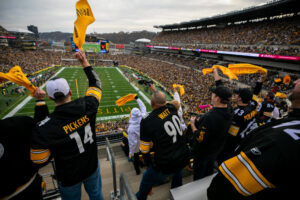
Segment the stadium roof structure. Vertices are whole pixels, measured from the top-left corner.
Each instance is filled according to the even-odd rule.
[[[22,33],[30,34],[34,34],[34,33],[28,30],[20,28],[9,28],[5,29],[9,32]]]
[[[194,20],[186,22],[164,25],[155,25],[154,28],[170,29],[174,29],[189,28],[202,26],[222,24],[230,22],[232,23],[237,22],[263,18],[268,17],[287,14],[294,13],[298,13],[300,10],[300,0],[274,0],[257,6],[251,7],[245,9],[233,11],[228,13],[211,17],[203,18],[198,20]]]
[[[135,42],[146,43],[150,43],[151,41],[151,40],[144,38],[139,39],[135,40]]]

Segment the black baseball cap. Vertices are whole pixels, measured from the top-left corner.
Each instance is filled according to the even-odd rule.
[[[232,93],[230,89],[222,85],[221,86],[213,87],[210,88],[210,90],[211,92],[216,94],[216,96],[217,96],[224,100],[229,101],[232,96]]]
[[[253,95],[252,91],[248,88],[241,88],[233,90],[233,93],[238,94],[241,99],[242,99],[243,103],[250,103],[248,102],[252,99]]]

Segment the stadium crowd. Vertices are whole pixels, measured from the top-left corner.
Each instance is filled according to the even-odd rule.
[[[185,56],[173,56],[166,54],[154,53],[156,54],[146,54],[145,56],[131,55],[112,55],[108,54],[99,56],[99,55],[88,54],[88,57],[94,65],[106,65],[108,60],[117,60],[120,65],[127,65],[143,73],[157,81],[167,88],[170,91],[172,91],[172,85],[175,83],[184,85],[186,93],[182,99],[185,106],[185,117],[187,117],[189,113],[202,113],[206,110],[201,110],[198,105],[210,104],[209,92],[206,89],[206,85],[213,85],[213,79],[209,76],[203,76],[200,70],[210,67],[215,64],[221,64],[218,60],[211,59],[197,58]],[[18,65],[22,66],[24,73],[32,73],[53,64],[60,64],[62,56],[67,59],[72,59],[72,53],[68,52],[63,54],[57,52],[33,51],[23,51],[12,48],[2,48],[0,56],[1,62],[1,71],[6,72],[8,71],[10,66]],[[280,76],[277,71],[270,71],[267,79],[264,84],[264,89],[270,90],[275,86],[274,79]],[[239,82],[252,86],[259,77],[257,74],[240,76]],[[115,130],[118,128],[109,122],[103,124],[97,130],[102,131],[108,131]],[[37,87],[55,72],[49,72],[38,78],[33,79]],[[238,83],[226,81],[231,88],[236,87]],[[289,87],[278,91],[288,93],[291,88]],[[298,77],[295,75],[291,75],[293,81]],[[230,63],[222,62],[221,65],[225,66]],[[156,73],[159,69],[163,73]],[[73,64],[67,61],[67,64],[71,65]],[[104,62],[100,61],[102,60],[107,60]]]
[[[192,30],[174,31],[163,31],[154,38],[152,42],[153,45],[176,46],[188,48],[193,48],[217,50],[222,50],[243,52],[267,54],[293,56],[299,56],[300,51],[299,46],[300,42],[299,37],[300,31],[299,22],[299,18],[293,18],[289,19],[275,19],[271,22],[267,21],[249,23],[233,25],[220,28],[216,27]]]
[[[2,47],[1,49],[0,47],[0,71],[3,72],[8,72],[11,67],[17,65],[21,66],[24,73],[26,74],[30,74],[50,66],[53,65],[60,65],[61,61],[61,53],[51,52],[51,53],[44,51],[39,50],[35,51],[24,51],[17,48],[6,47]]]
[[[183,56],[171,56],[164,54],[149,54],[144,56],[134,55],[98,55],[88,54],[88,58],[96,65],[102,65],[106,62],[98,59],[118,61],[119,65],[124,65],[129,66],[144,77],[155,80],[166,88],[168,92],[174,92],[173,83],[184,85],[185,93],[181,98],[183,113],[183,124],[188,127],[177,131],[189,135],[187,148],[194,149],[193,154],[188,156],[186,153],[178,154],[176,159],[181,159],[180,164],[187,165],[187,158],[194,158],[195,169],[194,180],[210,175],[211,171],[203,174],[196,173],[203,169],[200,163],[210,161],[221,163],[235,154],[231,152],[224,157],[217,157],[222,151],[221,147],[225,145],[222,138],[217,143],[204,137],[208,124],[207,120],[212,120],[215,127],[222,126],[223,137],[226,137],[227,132],[238,125],[237,119],[234,116],[242,112],[236,111],[232,112],[231,108],[244,109],[243,117],[258,118],[256,125],[260,126],[260,119],[266,120],[261,123],[274,123],[280,118],[287,115],[288,110],[287,104],[291,110],[291,104],[285,99],[275,98],[271,90],[278,86],[277,91],[283,92],[287,94],[291,92],[293,88],[293,83],[298,77],[295,75],[291,75],[290,84],[286,87],[273,81],[276,79],[283,78],[280,73],[273,71],[269,71],[268,77],[261,84],[261,88],[267,91],[266,95],[257,96],[261,99],[255,106],[248,102],[244,104],[236,101],[231,103],[228,101],[229,94],[225,94],[215,89],[209,90],[214,85],[218,87],[216,77],[202,74],[201,69],[208,68],[215,64],[221,64],[225,66],[230,63],[221,62],[217,60],[198,58]],[[61,64],[61,53],[52,53],[40,51],[21,51],[8,48],[1,51],[1,63],[6,63],[1,65],[4,72],[8,72],[9,66],[20,65],[25,73],[32,73],[53,64]],[[165,165],[161,162],[159,167],[155,166],[150,162],[159,162],[156,157],[149,158],[144,158],[145,163],[148,167],[142,178],[140,188],[137,194],[138,199],[146,199],[147,195],[153,184],[163,180],[172,173],[172,188],[182,185],[180,177],[182,166],[172,165],[175,168],[170,171],[166,170]],[[237,98],[244,98],[243,94],[238,89],[243,83],[255,88],[260,75],[256,74],[239,76],[239,82],[229,81],[224,75],[222,79],[222,85],[232,91],[236,91]],[[101,122],[95,125],[94,131],[103,135],[112,133],[118,130],[127,130],[130,121],[124,118],[116,121]],[[171,112],[170,116],[176,116],[178,108],[174,105],[166,104],[164,94],[151,90],[153,93],[151,100],[155,101],[152,106],[153,110],[165,109],[169,110],[159,117],[163,119]],[[153,127],[156,126],[156,122],[142,118],[140,122],[144,124],[141,128],[141,149],[143,153],[158,150],[145,148],[150,141],[150,136],[144,134]],[[203,151],[208,153],[208,146],[201,148],[203,140],[209,144],[203,145],[220,145],[220,149],[214,150],[212,157],[194,157],[199,153],[199,149],[203,148]],[[180,152],[186,152],[184,139],[179,137],[174,141],[178,141],[177,146],[172,146],[172,152],[181,148]],[[227,113],[226,118],[227,122],[217,121],[218,109],[222,109]],[[53,74],[56,71],[50,71],[45,74],[45,78],[41,77],[41,81],[37,76],[34,81],[39,85]],[[218,184],[222,183],[222,178],[218,176],[210,190],[220,190]],[[171,148],[169,144],[161,144],[164,150],[160,150],[157,154],[164,154],[166,149]],[[271,107],[273,110],[256,111],[258,104],[264,109]],[[207,105],[212,103],[211,107],[203,109],[198,105]],[[71,59],[71,53],[66,53],[63,58]],[[209,165],[210,171],[216,170],[213,165]],[[213,111],[216,118],[208,117]],[[156,172],[162,168],[162,175]],[[233,116],[232,122],[230,119],[229,113]],[[170,126],[172,133],[176,130]],[[162,123],[161,129],[158,131],[164,131]],[[249,120],[242,125],[248,125]],[[151,184],[146,184],[151,178]],[[178,163],[171,159],[169,162]],[[134,155],[135,159],[139,159],[137,155]],[[209,195],[213,198],[213,191]],[[129,72],[125,76],[131,76]],[[227,103],[222,102],[223,99]],[[238,133],[238,137],[242,137]],[[34,148],[42,148],[38,146]]]
[[[202,116],[193,116],[189,119],[191,124],[185,133],[191,132],[193,136],[189,145],[192,150],[194,181],[213,174],[215,170],[215,162],[220,165],[218,174],[209,187],[207,195],[211,199],[221,199],[225,196],[235,199],[243,199],[243,196],[253,196],[254,199],[264,199],[271,196],[274,199],[281,198],[286,195],[292,185],[284,186],[287,177],[278,175],[279,171],[273,168],[269,163],[275,163],[281,166],[281,169],[290,169],[289,164],[272,158],[271,152],[281,155],[285,154],[290,161],[299,167],[299,158],[288,155],[285,151],[294,152],[288,146],[289,143],[294,148],[299,148],[296,141],[291,140],[283,142],[278,137],[286,138],[288,134],[282,134],[283,130],[275,129],[284,126],[294,127],[293,131],[299,131],[299,123],[288,123],[299,118],[298,102],[293,98],[299,98],[298,93],[300,91],[299,80],[295,81],[296,86],[293,92],[289,109],[276,106],[274,94],[269,91],[261,98],[258,97],[266,79],[266,75],[260,75],[253,89],[245,88],[237,88],[233,89],[234,97],[231,101],[236,103],[230,106],[232,91],[228,88],[229,84],[224,84],[219,75],[217,70],[214,70],[213,80],[209,82],[217,86],[211,89],[209,94],[213,107],[207,113]],[[152,148],[155,156],[152,160],[152,164],[148,165],[146,160],[147,168],[143,175],[137,195],[138,199],[147,199],[147,195],[153,185],[159,181],[161,181],[168,176],[172,175],[171,189],[180,185],[180,170],[180,164],[186,163],[179,155],[174,148],[177,144],[177,148],[183,148],[180,153],[184,154],[185,150],[179,136],[181,132],[187,129],[183,128],[181,131],[177,130],[179,134],[177,140],[173,140],[173,145]],[[153,110],[148,117],[141,120],[140,147],[141,152],[145,157],[151,150],[147,145],[148,138],[146,135],[152,132],[152,128],[145,124],[152,122],[157,128],[152,134],[153,142],[157,142],[161,145],[165,145],[167,140],[165,134],[160,133],[160,122],[155,120],[155,113],[162,111],[162,106],[155,108],[152,104]],[[163,157],[165,152],[159,148],[165,148],[175,154],[178,163],[173,165],[171,169],[166,170],[164,165],[159,163],[158,157],[172,162],[175,156]],[[256,166],[272,171],[271,175],[263,170],[265,177],[254,181],[254,183],[249,180],[254,176],[262,176],[260,171],[257,170]],[[165,77],[161,78],[162,82],[164,78],[170,79],[174,78],[165,71],[164,67],[152,69],[147,66],[147,70],[164,72]],[[261,189],[261,184],[267,184],[269,188],[280,187],[272,190]],[[247,188],[246,192],[240,190],[236,184],[240,184],[242,180],[242,186]],[[281,151],[275,146],[279,142],[285,150]],[[276,107],[290,113],[284,116]],[[159,94],[154,92],[151,98],[155,106],[155,95]],[[177,77],[180,76],[176,68],[170,70],[175,73]],[[295,171],[296,168],[292,167],[294,171],[289,175],[293,176],[293,173],[300,174]],[[244,170],[245,174],[240,174],[239,169]],[[267,137],[269,135],[274,135],[276,139]],[[270,144],[271,140],[276,140],[275,144]],[[266,159],[262,163],[260,157],[264,157]],[[260,132],[260,136],[251,132]],[[275,186],[269,182],[270,180],[277,185]],[[156,135],[159,135],[160,140],[157,140]],[[281,102],[288,102],[285,98]],[[171,136],[167,130],[165,125],[165,131]],[[228,172],[227,167],[233,170]],[[246,151],[239,152],[235,149]],[[165,106],[171,106],[168,102]],[[163,121],[165,119],[158,114]],[[284,129],[285,132],[292,129]],[[253,144],[259,145],[253,148]],[[223,184],[227,189],[223,190]],[[206,90],[210,89],[207,84]],[[147,131],[143,130],[146,125]],[[235,178],[231,177],[233,173]],[[247,191],[251,188],[251,192]],[[217,193],[218,190],[221,194]]]
[[[104,122],[100,122],[96,124],[96,132],[101,134],[103,135],[112,133],[114,131],[121,130],[119,129],[126,130],[128,126],[128,118],[123,118],[123,119],[111,121]]]
[[[183,96],[182,100],[186,107],[186,113],[192,112],[195,113],[204,113],[197,105],[210,104],[210,100],[209,91],[207,91],[207,86],[213,85],[213,79],[209,76],[203,76],[201,70],[205,68],[209,68],[213,65],[219,62],[215,60],[201,59],[194,60],[193,58],[172,56],[156,54],[147,54],[146,56],[122,55],[105,55],[104,59],[118,60],[120,65],[126,65],[131,67],[159,82],[169,90],[167,91],[172,91],[174,83],[181,84],[185,86],[186,95]],[[237,87],[241,83],[254,87],[255,83],[259,78],[259,74],[252,74],[248,75],[239,76],[239,82],[229,81],[224,75],[226,85],[232,89]],[[278,71],[272,71],[270,70],[267,78],[264,84],[264,90],[271,90],[276,84],[273,80],[281,76]],[[279,87],[278,93],[279,92],[289,93],[291,89],[290,85],[289,87]],[[297,79],[297,75],[291,75],[292,82]],[[223,62],[222,65],[225,66],[228,64]],[[157,71],[161,71],[163,73],[157,73]]]
[[[211,86],[221,87],[216,83],[221,80],[214,76],[204,76],[200,70],[211,66],[219,61],[202,59],[195,60],[188,57],[173,57],[165,55],[155,55],[151,54],[146,56],[128,55],[105,55],[100,58],[107,60],[117,60],[119,64],[129,66],[133,69],[149,79],[154,79],[166,88],[168,91],[173,93],[173,83],[184,85],[185,93],[181,98],[183,109],[183,124],[188,125],[187,129],[182,127],[182,131],[190,135],[197,134],[196,138],[189,138],[189,148],[196,148],[192,146],[197,146],[197,150],[194,154],[200,149],[201,142],[206,140],[203,134],[207,131],[203,127],[208,126],[206,120],[202,120],[206,118],[219,125],[224,122],[213,121],[218,118],[212,118],[208,117],[211,112],[215,112],[214,115],[218,115],[218,109],[223,109],[225,112],[232,112],[229,105],[227,110],[227,103],[231,104],[228,98],[231,93],[224,93],[215,89],[209,90]],[[157,183],[158,179],[162,180],[172,173],[172,187],[176,187],[182,184],[180,177],[182,166],[173,165],[175,168],[170,171],[166,170],[165,165],[161,164],[163,170],[163,174],[157,174],[158,167],[151,168],[151,162],[160,162],[154,157],[150,163],[145,163],[148,167],[141,181],[140,189],[137,195],[139,199],[145,199],[152,186],[146,184],[147,179],[151,178],[151,185]],[[274,110],[257,111],[258,106],[252,107],[252,104],[240,104],[236,102],[232,104],[233,107],[243,105],[243,109],[251,109],[246,116],[254,117],[253,113],[255,110],[255,117],[266,120],[262,123],[271,123],[284,116],[282,113],[287,111],[287,107],[281,107],[281,102],[286,101],[281,99],[280,103],[276,105],[280,114],[275,117]],[[131,122],[124,118],[118,121],[110,121],[103,123],[99,123],[95,125],[95,132],[110,133],[115,130],[126,130]],[[151,89],[153,93],[152,100],[156,102],[152,106],[154,110],[170,109],[158,118],[164,119],[167,116],[169,111],[173,114],[169,116],[175,116],[178,108],[173,105],[165,104],[165,98],[163,93],[155,91]],[[143,126],[153,126],[156,122],[146,119],[140,119],[143,124],[141,128],[141,141],[143,141],[141,149],[146,152],[152,151],[146,147],[149,141],[149,136],[144,135],[146,131],[151,129]],[[270,76],[261,82],[261,89],[265,89],[269,92],[275,86],[274,79],[279,77],[278,72],[270,72]],[[236,89],[240,87],[240,83],[230,81],[226,78],[222,78],[222,87],[226,87],[230,91],[236,90],[237,95],[244,98],[243,94]],[[259,104],[261,104],[263,109],[271,107],[275,110],[275,99],[273,93],[267,93],[266,99],[262,98]],[[256,87],[255,85],[260,78],[260,75],[247,75],[239,77],[241,81],[248,84],[252,84],[252,88]],[[177,138],[179,147],[172,147],[172,151],[176,149],[183,149],[179,151],[185,152],[184,139]],[[208,160],[215,161],[222,160],[219,164],[226,159],[216,157],[221,151],[221,147]],[[227,121],[222,130],[226,136],[231,121],[230,118],[226,117]],[[201,162],[209,158],[195,157],[194,162],[198,164],[196,169],[200,169]],[[182,165],[187,165],[187,155],[184,153],[175,159],[182,159]],[[289,87],[284,90],[285,93],[292,91],[292,83],[298,76],[292,76]],[[212,108],[207,108],[203,110],[198,105],[203,105],[212,104]],[[219,176],[217,181],[211,190],[218,190]],[[165,150],[159,150],[158,154],[163,154]],[[217,145],[212,141],[208,141],[212,145]],[[203,118],[197,118],[203,113]],[[198,117],[191,117],[191,115],[197,115]],[[204,176],[211,175],[206,172]],[[188,126],[189,122],[194,126]],[[226,144],[222,142],[220,147]],[[198,175],[193,179],[197,180]],[[94,55],[89,55],[90,59]],[[227,101],[222,103],[222,99]],[[160,131],[164,131],[163,126]],[[96,81],[93,77],[91,80]],[[154,180],[153,177],[159,178]],[[33,54],[37,52],[29,52]],[[85,64],[86,68],[89,65]],[[27,70],[32,70],[32,67]],[[169,161],[174,163],[174,160]],[[198,176],[203,178],[203,175]],[[34,148],[40,148],[39,146]]]

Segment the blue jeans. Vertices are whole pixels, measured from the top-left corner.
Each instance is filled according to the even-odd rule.
[[[148,193],[150,192],[152,187],[157,183],[164,181],[168,176],[172,176],[171,188],[174,188],[182,185],[182,170],[179,170],[178,172],[171,174],[166,174],[157,171],[151,166],[147,168],[147,169],[144,173],[140,185],[139,190],[136,195],[137,199],[140,200],[146,200],[147,198]]]
[[[214,170],[214,163],[216,159],[215,157],[208,158],[202,159],[195,157],[194,156],[193,169],[194,177],[194,181],[205,177],[210,175],[213,174]]]
[[[83,182],[84,186],[84,187],[89,196],[90,200],[104,200],[102,192],[102,186],[100,170],[100,165],[98,162],[98,167],[94,173],[89,177],[81,182],[78,183],[72,186],[66,186],[68,187],[61,186],[60,182],[59,184],[58,184],[61,195],[62,200],[80,200],[81,198],[81,186]]]

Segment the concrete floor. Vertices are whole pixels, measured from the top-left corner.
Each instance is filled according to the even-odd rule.
[[[134,193],[138,192],[140,182],[142,178],[142,174],[136,175],[133,165],[133,163],[129,162],[127,158],[121,148],[119,143],[117,143],[112,145],[113,150],[115,155],[116,171],[117,176],[117,188],[120,188],[119,182],[119,178],[121,173],[125,173],[132,188]],[[113,186],[112,169],[109,161],[107,160],[105,146],[101,146],[98,151],[98,157],[100,161],[101,172],[102,180],[102,187],[104,198],[107,200],[111,199],[111,195],[110,195],[113,190]],[[171,199],[170,190],[170,182],[165,183],[165,184],[157,186],[153,188],[152,195],[147,198],[150,200],[166,200]],[[189,171],[185,171],[183,177],[183,185],[192,181],[192,175]],[[53,172],[51,164],[44,167],[44,168],[40,169],[40,174],[51,173]],[[53,188],[52,179],[48,177],[45,177],[45,181],[47,185],[47,189]],[[82,200],[89,200],[88,196],[83,187],[82,188]],[[142,172],[145,170],[145,168],[142,168]]]

